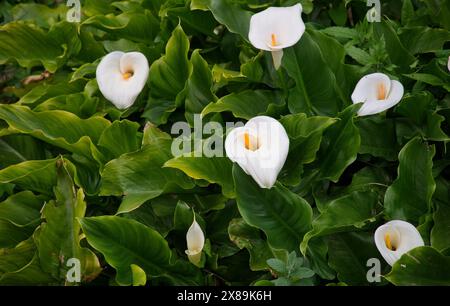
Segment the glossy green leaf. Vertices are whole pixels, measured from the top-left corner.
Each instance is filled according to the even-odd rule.
[[[99,156],[99,153],[93,144],[97,142],[103,130],[110,125],[110,122],[101,117],[94,117],[87,119],[82,119],[71,113],[57,110],[41,112],[32,112],[28,107],[13,105],[0,105],[0,118],[6,121],[12,127],[18,130],[22,133],[28,134],[54,145],[75,153],[91,158]]]
[[[56,24],[47,33],[35,26],[29,25],[22,22],[14,22],[3,25],[0,29],[0,63],[4,63],[10,59],[15,59],[21,66],[29,68],[42,64],[49,72],[54,72],[67,61],[68,57],[78,52],[80,48],[80,42],[77,34],[75,25],[67,22]]]
[[[328,204],[326,208],[312,223],[312,230],[306,234],[301,244],[301,250],[303,254],[306,254],[309,241],[314,238],[341,232],[345,232],[363,228],[376,220],[377,214],[378,195],[374,192],[354,192],[337,199]]]
[[[413,54],[421,53],[434,52],[438,51],[442,49],[445,42],[450,41],[450,31],[442,29],[436,29],[425,27],[413,27],[406,29],[401,33],[400,38],[406,49]]]
[[[332,115],[337,113],[341,108],[342,103],[335,91],[336,79],[332,71],[326,64],[323,55],[319,46],[312,38],[310,34],[306,32],[295,46],[285,49],[281,67],[284,67],[289,75],[295,80],[296,84],[289,92],[289,109],[291,113],[296,113],[303,112],[308,114],[327,115]]]
[[[391,218],[418,222],[421,215],[429,212],[431,204],[431,198],[434,192],[436,186],[432,175],[433,157],[435,154],[435,147],[429,145],[418,138],[414,138],[400,151],[399,158],[398,177],[391,186],[387,189],[384,201],[385,212]],[[414,190],[413,194],[410,190]]]
[[[156,197],[165,192],[172,192],[182,189],[190,189],[194,187],[192,180],[185,176],[186,175],[177,169],[161,168],[165,163],[173,157],[171,153],[171,138],[167,139],[159,139],[158,142],[145,146],[141,149],[135,152],[124,154],[106,164],[102,174],[102,185],[100,191],[100,195],[111,195],[120,196],[125,195],[121,205],[118,210],[118,213],[128,212],[138,207],[146,201]],[[122,179],[117,180],[118,176]]]
[[[249,251],[250,259],[249,263],[251,269],[255,271],[267,269],[267,260],[273,257],[274,255],[267,243],[263,238],[259,230],[255,228],[250,226],[242,219],[233,219],[230,223],[228,227],[228,231],[230,239],[234,243],[241,249],[245,248]]]
[[[32,161],[26,161],[18,164],[12,165],[4,169],[0,170],[0,183],[4,184],[7,183],[13,183],[26,190],[29,190],[48,195],[52,193],[52,189],[56,182],[56,163],[57,157],[56,159]]]
[[[321,145],[321,147],[317,155],[317,162],[319,166],[319,177],[321,178],[328,179],[334,182],[338,181],[340,176],[349,165],[355,161],[360,146],[361,138],[358,130],[354,123],[354,118],[355,106],[351,106],[338,115],[338,122],[331,126],[325,131]]]
[[[376,285],[381,283],[370,283],[367,277],[369,275],[373,277],[375,275],[369,271],[374,266],[369,261],[370,259],[375,258],[383,261],[375,245],[374,239],[372,233],[343,233],[330,236],[327,240],[329,249],[329,264],[337,273],[338,280],[349,285]],[[381,272],[385,270],[387,265],[383,262],[379,267]]]
[[[439,203],[437,210],[433,214],[434,225],[431,234],[431,245],[435,248],[440,251],[444,251],[445,250],[450,249],[450,237],[449,233],[450,223],[450,207],[444,204]]]
[[[17,21],[18,20],[22,20],[31,21],[40,27],[47,28],[55,23],[60,20],[63,20],[66,16],[67,7],[61,5],[54,7],[50,7],[46,5],[38,3],[19,3],[13,7],[12,11],[13,19]]]
[[[4,168],[8,166],[29,160],[34,160],[45,159],[45,150],[40,142],[36,139],[32,137],[27,135],[22,135],[16,134],[14,135],[5,136],[0,139],[0,168]]]
[[[265,232],[270,246],[276,249],[285,249],[289,251],[298,250],[301,241],[304,234],[310,229],[312,216],[312,210],[309,204],[303,199],[278,183],[270,189],[261,189],[251,177],[244,173],[240,166],[234,165],[233,170],[233,176],[236,188],[237,204],[240,212],[244,220],[250,225],[259,228]]]
[[[178,169],[184,172],[185,174],[194,179],[202,179],[208,181],[209,183],[221,185],[224,195],[231,198],[235,198],[234,191],[234,185],[232,177],[232,162],[226,157],[185,157],[181,156],[167,161],[164,166],[166,167]]]
[[[170,114],[178,107],[180,102],[177,98],[180,92],[184,89],[186,81],[191,73],[192,66],[188,59],[188,53],[190,44],[188,38],[184,32],[180,25],[174,30],[166,46],[166,54],[152,64],[150,68],[148,83],[151,89],[147,109],[143,116],[156,124],[165,123]]]
[[[101,271],[100,264],[95,254],[89,249],[80,247],[80,226],[77,219],[84,216],[86,209],[86,204],[83,191],[80,189],[76,191],[73,184],[73,181],[62,158],[57,161],[57,184],[55,188],[55,194],[56,200],[46,203],[42,212],[45,222],[41,225],[37,238],[39,242],[37,246],[42,269],[60,281],[67,284],[72,283],[67,277],[73,264],[68,261],[72,258],[78,259],[80,263],[80,275],[83,282],[95,278]]]
[[[300,176],[302,173],[304,164],[312,163],[315,159],[321,143],[324,131],[337,121],[335,119],[327,117],[311,117],[307,118],[306,114],[302,114],[289,115],[282,117],[280,122],[285,128],[290,140],[289,149],[289,154],[283,170],[280,175],[280,180],[288,184],[295,185],[299,183]]]
[[[390,273],[386,277],[387,280],[396,285],[403,286],[448,286],[450,283],[450,257],[443,255],[433,248],[431,247],[425,246],[423,247],[416,248],[405,254],[395,263]]]
[[[15,194],[9,197],[4,201],[0,203],[0,219],[6,220],[19,227],[28,225],[36,222],[40,220],[40,211],[43,205],[44,199],[35,195],[29,191],[24,191]]]
[[[192,72],[187,81],[185,92],[186,96],[185,101],[186,117],[189,123],[193,124],[193,114],[200,114],[204,108],[206,106],[211,102],[215,102],[217,98],[212,91],[213,84],[212,79],[212,73],[208,66],[208,63],[201,57],[199,50],[195,50],[191,56]]]
[[[137,123],[126,120],[121,121],[115,121],[103,131],[99,138],[98,143],[99,148],[103,149],[104,155],[111,159],[116,158],[126,153],[133,152],[139,149],[141,144],[141,138],[138,132],[139,126]]]
[[[199,284],[198,272],[194,266],[182,260],[175,260],[167,243],[159,233],[135,221],[115,216],[103,216],[99,217],[84,218],[80,220],[82,228],[90,245],[102,253],[109,264],[117,270],[116,281],[122,285],[130,285],[133,281],[133,274],[131,266],[133,264],[138,266],[146,272],[148,278],[155,279],[161,278],[167,279],[175,284],[182,285],[190,285]]]
[[[154,17],[150,11],[142,9],[142,12],[136,12],[132,14],[127,12],[119,15],[97,15],[87,19],[83,23],[83,25],[88,25],[102,30],[115,36],[130,39],[135,41],[147,43],[151,42],[156,35],[159,24],[158,20]]]
[[[383,39],[385,43],[387,53],[389,57],[391,62],[398,66],[403,71],[408,71],[410,65],[412,65],[415,60],[414,56],[411,54],[410,50],[406,49],[400,40],[397,34],[388,20],[382,22],[374,24],[375,32],[375,39]]]
[[[400,149],[398,144],[394,120],[386,119],[380,119],[378,116],[373,118],[362,118],[356,121],[355,123],[359,130],[361,141],[359,152],[361,154],[369,154],[376,157],[380,157],[390,161],[396,160]]]
[[[249,120],[254,117],[260,115],[265,115],[272,116],[277,114],[284,106],[283,100],[280,94],[274,91],[256,90],[252,91],[244,91],[236,94],[234,93],[221,98],[216,102],[208,104],[202,111],[201,115],[205,116],[211,113],[232,112],[235,117]]]
[[[23,241],[14,248],[10,249],[0,249],[0,284],[5,285],[41,285],[45,284],[47,285],[56,284],[56,280],[52,278],[49,274],[43,271],[40,267],[39,259],[36,253],[36,247],[31,237],[30,239]]]
[[[207,6],[214,16],[216,20],[227,27],[230,32],[240,34],[243,39],[247,40],[248,36],[250,20],[252,14],[248,11],[242,9],[228,0],[206,0]]]

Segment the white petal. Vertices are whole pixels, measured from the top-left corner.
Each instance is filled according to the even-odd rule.
[[[380,73],[375,73],[364,76],[360,79],[355,88],[353,92],[351,97],[354,104],[356,103],[365,102],[369,100],[377,100],[377,84],[383,83],[386,89],[386,92],[389,93],[390,91],[391,81],[387,75]]]
[[[387,223],[381,226],[376,230],[374,235],[375,243],[379,251],[383,257],[389,265],[393,266],[396,261],[404,254],[417,247],[423,246],[424,244],[423,240],[416,228],[411,224],[407,222],[399,220],[395,220]],[[385,241],[385,235],[388,231],[392,231],[393,229],[398,233],[400,237],[396,251],[393,251],[387,248]]]
[[[285,162],[289,151],[289,139],[283,126],[276,120],[270,117],[264,116],[260,116],[249,120],[245,126],[232,130],[228,135],[225,142],[225,149],[228,157],[234,162],[238,163],[245,173],[251,176],[261,188],[270,188],[275,184],[277,177]],[[258,138],[259,148],[255,151],[245,149],[242,138],[245,132],[254,135]]]
[[[202,251],[204,245],[205,239],[203,232],[201,228],[194,218],[194,220],[188,231],[186,235],[187,247],[186,253],[189,255],[194,255]]]
[[[450,73],[450,57],[449,55],[448,61],[448,65],[447,66]]]
[[[359,110],[358,113],[359,116],[364,116],[376,114],[384,111],[394,106],[400,102],[402,98],[404,93],[404,89],[402,84],[395,80],[391,81],[390,91],[386,99],[384,100],[370,99],[365,102]]]
[[[289,47],[295,44],[299,41],[305,30],[305,25],[301,17],[302,8],[301,4],[297,4],[290,7],[270,7],[265,10],[255,14],[251,17],[249,31],[249,39],[253,46],[261,50],[272,51],[271,42],[272,33],[276,36],[277,42],[277,49]]]
[[[145,85],[148,76],[149,70],[148,62],[146,58],[142,53],[136,52],[125,53],[117,51],[110,53],[103,58],[97,68],[96,75],[99,88],[103,95],[119,109],[124,109],[129,107],[133,104]],[[123,79],[123,74],[129,71],[133,72],[133,76],[128,79]]]

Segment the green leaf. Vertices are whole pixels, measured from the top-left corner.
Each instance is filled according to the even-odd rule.
[[[367,275],[371,266],[367,264],[369,259],[380,257],[378,250],[375,245],[373,235],[370,233],[358,233],[352,232],[350,233],[344,233],[331,236],[327,238],[329,250],[329,264],[337,273],[338,280],[349,285],[370,285],[367,279]],[[383,272],[387,266],[384,262],[380,268]]]
[[[379,23],[373,23],[375,31],[375,35],[374,39],[379,40],[385,40],[386,50],[391,62],[392,63],[399,67],[400,71],[409,71],[411,65],[415,62],[415,58],[408,49],[405,48],[389,21],[383,21]]]
[[[329,115],[336,114],[340,109],[342,104],[335,91],[336,81],[335,76],[326,63],[320,47],[312,38],[310,34],[306,32],[295,46],[285,49],[283,58],[282,65],[290,76],[295,80],[296,84],[289,92],[288,104],[291,113],[296,113],[303,112],[308,114]]]
[[[123,154],[136,151],[140,148],[141,140],[138,130],[140,126],[135,122],[125,120],[121,121],[115,121],[103,131],[99,138],[98,143],[99,148],[103,151],[104,155],[108,157],[109,160],[120,156]]]
[[[38,241],[38,251],[42,269],[52,275],[53,278],[57,279],[66,284],[71,284],[67,278],[68,272],[71,267],[69,260],[72,258],[78,259],[81,265],[80,270],[82,280],[85,281],[95,278],[101,271],[99,262],[95,254],[87,248],[80,247],[80,226],[76,219],[84,216],[86,209],[86,204],[83,191],[80,188],[77,192],[74,187],[72,179],[62,158],[57,161],[57,184],[55,188],[55,194],[56,200],[48,202],[44,207],[42,214],[45,219],[39,230],[37,237]]]
[[[66,17],[67,7],[64,5],[59,5],[55,7],[50,7],[46,5],[42,4],[34,3],[19,3],[13,7],[12,12],[13,18],[15,21],[20,20],[25,20],[34,22],[38,26],[43,28],[47,28],[51,25],[55,24],[57,21],[62,20]]]
[[[133,278],[132,285],[135,286],[145,286],[146,282],[147,282],[147,278],[144,270],[138,266],[134,264],[132,264],[130,265],[132,272],[132,280]]]
[[[80,154],[90,159],[101,155],[92,143],[97,143],[103,130],[110,125],[110,122],[101,117],[94,117],[87,119],[82,119],[71,113],[64,111],[55,110],[51,111],[35,112],[24,106],[12,105],[0,105],[0,118],[6,121],[10,126],[22,133],[29,134],[44,141],[67,150],[71,152]]]
[[[4,169],[0,170],[0,183],[4,184],[7,183],[13,183],[19,186],[23,189],[32,191],[48,195],[52,194],[52,189],[56,182],[56,157],[55,159],[32,161],[26,161],[18,164],[12,165]]]
[[[303,254],[306,254],[309,241],[314,238],[341,232],[344,232],[362,228],[376,220],[377,214],[378,194],[372,191],[367,192],[353,192],[329,203],[326,208],[312,223],[312,230],[306,234],[301,244],[301,250]]]
[[[401,13],[401,21],[403,25],[407,25],[413,18],[415,14],[414,11],[414,7],[411,1],[412,0],[403,0],[402,8]]]
[[[185,174],[176,169],[162,168],[165,162],[172,158],[171,149],[171,138],[167,139],[160,139],[155,143],[145,146],[141,149],[135,152],[123,154],[118,158],[111,161],[106,164],[102,173],[102,183],[100,191],[100,195],[111,195],[120,196],[125,195],[122,203],[117,213],[121,213],[128,212],[138,207],[146,201],[156,197],[166,192],[174,192],[182,189],[190,189],[194,187],[192,180],[185,176]],[[116,179],[120,176],[120,180]]]
[[[450,237],[449,233],[450,223],[450,207],[444,204],[439,203],[437,209],[433,215],[434,225],[431,232],[431,245],[435,248],[440,251],[444,251],[445,250],[450,249]]]
[[[268,259],[272,258],[274,255],[267,243],[263,238],[259,230],[255,228],[248,225],[242,218],[237,218],[230,221],[228,228],[228,233],[231,241],[237,246],[241,249],[246,248],[249,253],[250,257],[249,265],[252,271],[267,270],[267,263]]]
[[[278,249],[285,249],[289,251],[297,250],[304,234],[310,229],[312,214],[312,210],[309,204],[303,199],[278,183],[270,189],[261,189],[250,176],[246,175],[239,166],[234,165],[233,170],[233,176],[236,188],[237,204],[240,212],[244,220],[250,225],[259,228],[265,232],[267,240],[271,247]]]
[[[411,79],[425,83],[434,86],[444,86],[448,83],[446,82],[440,78],[432,74],[422,73],[413,73],[409,74],[403,74],[407,77]]]
[[[328,179],[336,183],[346,168],[356,160],[360,145],[361,140],[358,129],[354,123],[354,116],[358,105],[355,106],[350,106],[342,112],[338,114],[339,121],[331,126],[325,131],[319,152],[318,152],[315,165],[317,165],[319,173],[319,178],[324,179]]]
[[[279,259],[275,258],[271,258],[267,260],[267,263],[270,267],[271,268],[277,272],[282,274],[286,274],[287,272],[287,268],[285,262]]]
[[[429,145],[418,138],[414,138],[406,144],[399,154],[399,158],[398,177],[391,186],[387,189],[384,201],[385,212],[391,219],[399,219],[417,223],[420,217],[430,211],[431,201],[436,185],[432,175],[433,159],[435,152],[435,147]]]
[[[412,138],[417,135],[419,135],[428,140],[442,141],[446,141],[450,138],[442,131],[441,125],[445,118],[436,112],[435,98],[429,92],[423,91],[425,92],[419,92],[406,96],[398,106],[396,107],[395,112],[409,119],[407,122],[404,118],[397,120],[396,124],[397,126],[397,134],[407,138]]]
[[[212,91],[213,84],[212,77],[212,73],[208,66],[208,64],[202,57],[199,50],[195,50],[191,55],[192,72],[187,81],[185,92],[186,96],[185,101],[185,115],[189,123],[193,124],[193,114],[200,114],[205,107],[211,102],[215,102],[217,98]]]
[[[157,232],[133,220],[128,219],[115,216],[100,216],[80,219],[80,223],[90,245],[103,254],[107,262],[117,271],[116,280],[120,285],[129,285],[133,283],[133,274],[131,266],[133,264],[138,266],[146,272],[148,278],[153,279],[161,278],[170,280],[173,284],[180,285],[196,285],[200,284],[199,275],[198,271],[193,265],[181,260],[175,260],[166,240]]]
[[[183,171],[185,174],[194,179],[202,179],[214,184],[218,184],[222,187],[222,191],[224,195],[230,198],[235,198],[234,189],[234,185],[232,175],[232,162],[226,157],[186,157],[182,156],[170,160],[165,163],[164,167],[174,168]]]
[[[65,63],[70,55],[78,53],[81,46],[77,33],[77,28],[75,24],[69,23],[64,21],[56,24],[46,33],[36,26],[29,25],[22,22],[14,22],[8,23],[0,27],[0,64],[4,64],[10,59],[15,59],[22,67],[30,68],[42,64],[49,72],[54,72]]]
[[[84,26],[91,26],[97,28],[117,37],[129,39],[138,42],[147,43],[151,43],[159,30],[159,22],[157,18],[153,16],[150,11],[142,9],[142,12],[126,12],[116,16],[111,14],[105,15],[97,15],[87,19],[81,24]]]
[[[10,196],[4,201],[0,203],[0,219],[9,221],[16,226],[22,227],[30,224],[35,223],[40,220],[40,211],[42,207],[44,200],[43,198],[36,196],[30,191],[23,191]]]
[[[5,285],[44,285],[56,284],[56,281],[48,274],[43,271],[40,266],[39,259],[36,253],[36,247],[32,238],[31,238],[22,242],[12,249],[0,249],[0,284]]]
[[[15,246],[22,241],[23,241],[30,237],[37,224],[31,224],[26,226],[20,227],[15,225],[8,220],[0,219],[0,248],[11,248]]]
[[[365,118],[363,117],[355,122],[359,131],[361,139],[361,143],[359,151],[360,154],[369,154],[375,157],[380,157],[392,162],[397,159],[397,156],[400,149],[397,140],[395,120],[377,117],[369,117]]]
[[[290,140],[288,157],[285,164],[284,169],[280,174],[279,179],[289,185],[297,185],[299,182],[300,176],[303,171],[303,165],[305,164],[312,163],[315,159],[321,143],[323,134],[326,129],[337,121],[336,119],[325,117],[311,117],[307,118],[306,114],[299,113],[301,114],[288,115],[281,118],[280,122],[285,128]]]
[[[275,115],[283,108],[284,104],[282,97],[278,92],[265,90],[248,90],[238,93],[232,93],[221,98],[216,102],[208,104],[203,110],[201,114],[203,117],[212,113],[231,112],[235,117],[249,120],[254,117],[260,115]]]
[[[80,79],[70,83],[67,79],[58,79],[53,81],[49,84],[45,84],[45,83],[35,87],[28,92],[19,100],[19,104],[30,104],[33,106],[38,105],[49,99],[64,96],[70,94],[78,93],[83,90],[86,84],[86,80]]]
[[[345,50],[348,55],[360,64],[363,65],[370,65],[373,61],[372,57],[369,53],[362,49],[349,45],[351,46],[346,46]]]
[[[433,52],[439,51],[443,49],[443,45],[450,40],[450,32],[446,30],[442,29],[437,29],[426,27],[409,27],[411,28],[404,29],[400,35],[400,38],[406,49],[412,54],[424,53]]]
[[[190,44],[189,40],[180,25],[177,25],[166,45],[166,54],[152,64],[150,68],[148,83],[151,90],[146,112],[142,115],[155,124],[165,123],[170,114],[178,107],[180,102],[178,97],[179,93],[183,91],[187,79],[188,79],[192,69],[192,65],[188,59],[188,53]]]
[[[0,139],[0,169],[15,164],[25,161],[30,160],[34,160],[45,159],[45,152],[43,147],[41,143],[36,139],[32,137],[27,135],[22,135],[17,134],[13,135],[5,136]]]
[[[249,26],[250,24],[251,12],[242,9],[228,0],[207,0],[207,6],[218,22],[226,26],[229,31],[233,33],[240,34],[243,39],[248,40]]]
[[[319,30],[322,32],[330,36],[332,36],[336,38],[347,39],[356,39],[358,34],[356,30],[353,28],[335,26],[333,27],[329,27]]]
[[[394,265],[391,272],[385,278],[392,283],[399,286],[446,286],[450,285],[450,257],[443,255],[433,248],[431,247],[426,246],[422,247],[418,247],[403,255]]]

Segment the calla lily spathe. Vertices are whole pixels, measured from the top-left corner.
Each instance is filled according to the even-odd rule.
[[[450,73],[450,55],[448,59],[447,67]]]
[[[193,222],[188,231],[186,235],[187,247],[186,253],[190,261],[195,264],[199,263],[201,259],[201,255],[205,242],[205,238],[203,232],[201,228],[195,219],[195,213]]]
[[[254,47],[263,50],[270,51],[272,54],[274,65],[277,70],[280,67],[283,54],[283,49],[294,45],[299,41],[305,30],[305,25],[301,17],[302,9],[301,4],[297,4],[290,7],[270,7],[265,10],[255,14],[251,17],[249,31],[249,40]]]
[[[149,72],[149,66],[146,58],[141,52],[132,52],[126,53],[118,51],[114,51],[106,55],[101,61],[96,70],[96,76],[99,88],[105,98],[112,102],[118,109],[126,109],[132,105],[142,90],[147,80]]]
[[[358,113],[359,116],[364,116],[376,114],[384,111],[394,106],[400,102],[404,93],[403,85],[398,81],[390,79],[387,75],[380,73],[374,73],[365,76],[358,82],[351,97],[354,104],[362,102],[363,104]]]
[[[225,142],[225,148],[227,156],[234,162],[238,163],[245,173],[251,176],[261,188],[270,188],[275,184],[277,177],[285,162],[289,151],[289,138],[283,126],[276,120],[270,117],[264,116],[260,116],[250,119],[245,126],[233,129],[228,135]]]
[[[411,224],[407,222],[399,220],[393,220],[377,228],[374,237],[376,245],[379,251],[388,264],[392,266],[404,254],[417,247],[424,246],[424,242],[418,230]]]

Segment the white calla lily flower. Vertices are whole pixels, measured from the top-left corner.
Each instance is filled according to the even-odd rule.
[[[289,138],[283,126],[276,120],[270,117],[264,116],[260,116],[250,119],[245,126],[233,129],[228,135],[225,142],[225,147],[226,153],[230,160],[239,164],[243,171],[252,177],[261,188],[270,188],[275,184],[277,177],[285,162],[289,151]]]
[[[374,237],[375,243],[379,251],[388,264],[392,266],[404,254],[417,247],[424,246],[424,242],[418,230],[411,224],[407,222],[399,220],[393,220],[377,228]]]
[[[186,235],[187,247],[186,253],[190,261],[195,264],[199,263],[201,259],[201,256],[205,241],[205,238],[202,230],[200,226],[195,219],[195,213],[194,215],[194,219],[192,224],[188,230]]]
[[[301,17],[302,9],[301,3],[290,7],[270,7],[265,10],[255,14],[251,17],[249,31],[249,40],[254,47],[262,50],[271,51],[275,68],[276,70],[280,67],[283,54],[283,49],[294,45],[299,41],[305,30],[305,25]]]
[[[387,75],[380,73],[374,73],[365,76],[358,82],[351,97],[354,104],[357,103],[364,102],[358,113],[359,116],[364,116],[376,114],[384,111],[394,106],[400,102],[404,93],[403,85],[398,81],[390,79]]]
[[[132,105],[142,90],[147,80],[149,72],[149,66],[146,58],[141,52],[131,52],[127,53],[115,51],[108,54],[102,59],[97,68],[96,73],[97,82],[100,90],[105,98],[112,102],[118,109],[126,109]]]
[[[450,73],[450,57],[449,55],[447,67]]]

